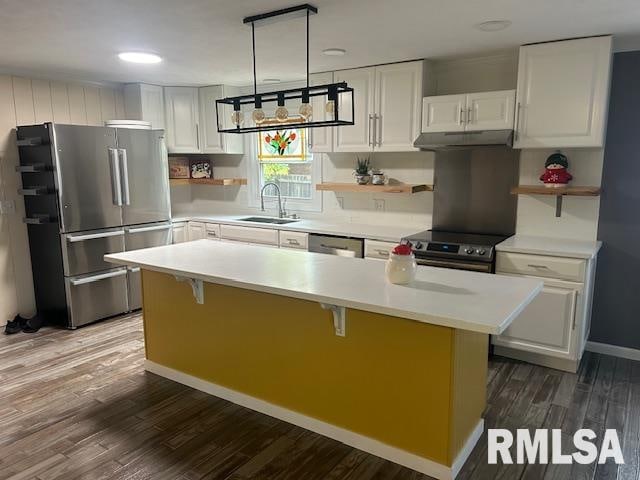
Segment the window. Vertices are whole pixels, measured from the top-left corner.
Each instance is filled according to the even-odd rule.
[[[255,170],[256,186],[254,199],[250,204],[259,205],[260,192],[265,184],[272,182],[279,186],[282,198],[286,199],[287,209],[292,210],[302,210],[321,211],[321,197],[315,189],[315,184],[320,182],[320,158],[312,156],[308,149],[308,129],[286,128],[286,124],[274,121],[268,121],[274,125],[274,130],[256,133],[253,144],[257,168],[250,167],[250,171]],[[276,189],[267,187],[264,193],[264,197],[271,200],[277,197]],[[291,122],[300,121],[292,117]]]

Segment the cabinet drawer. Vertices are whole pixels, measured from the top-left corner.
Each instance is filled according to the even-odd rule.
[[[390,242],[386,242],[366,239],[365,242],[365,258],[388,259],[390,251],[398,244]]]
[[[496,273],[514,273],[533,276],[553,278],[578,282],[583,282],[584,278],[586,265],[584,260],[568,258],[502,252],[498,252],[496,263]]]
[[[280,231],[279,236],[280,242],[280,246],[284,248],[289,248],[302,249],[307,250],[308,246],[308,234],[303,232],[285,231]]]
[[[212,240],[219,240],[221,236],[221,232],[220,225],[218,224],[208,224],[208,222],[205,226],[205,230],[206,238]]]
[[[230,225],[220,225],[220,234],[221,238],[231,240],[253,243],[273,245],[279,245],[278,230],[258,228],[245,227]]]

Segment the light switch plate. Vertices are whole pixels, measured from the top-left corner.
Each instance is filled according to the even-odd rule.
[[[3,215],[12,215],[16,213],[15,202],[12,200],[4,200],[0,201],[0,214]]]
[[[385,200],[381,199],[374,199],[374,209],[377,211],[384,211],[385,209]]]

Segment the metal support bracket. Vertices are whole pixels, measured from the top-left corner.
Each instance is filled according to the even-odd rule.
[[[321,307],[326,310],[330,310],[333,315],[333,320],[335,332],[335,335],[343,337],[347,336],[346,335],[346,308],[342,306],[332,305],[333,304],[320,303]]]
[[[180,282],[187,281],[190,285],[192,289],[192,292],[197,304],[204,304],[204,285],[202,280],[185,277],[179,276],[175,276],[176,280]]]

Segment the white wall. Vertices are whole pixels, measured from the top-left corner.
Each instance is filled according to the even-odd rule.
[[[18,164],[18,154],[15,142],[15,126],[51,121],[85,125],[102,125],[105,120],[125,117],[122,90],[118,88],[57,82],[4,75],[0,75],[0,200],[8,200],[15,205],[15,214],[0,215],[0,326],[18,313],[29,315],[35,311],[31,268],[26,227],[22,222],[24,215],[23,199],[17,195],[17,190],[20,186],[20,177],[13,168]]]

